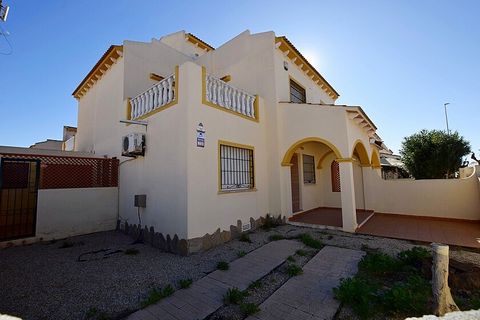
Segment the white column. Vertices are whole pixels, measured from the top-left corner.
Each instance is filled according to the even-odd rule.
[[[356,210],[354,183],[353,166],[352,162],[348,161],[339,161],[340,180],[341,188],[342,219],[343,227],[343,231],[354,232],[357,227]]]

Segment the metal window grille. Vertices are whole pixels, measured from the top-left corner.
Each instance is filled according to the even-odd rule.
[[[339,168],[339,164],[338,162],[334,160],[331,164],[331,178],[332,188],[332,192],[341,192],[340,175]]]
[[[221,183],[221,190],[231,190],[254,189],[254,164],[253,151],[252,149],[242,148],[226,145],[220,145],[220,161]]]
[[[303,175],[304,183],[308,183],[313,184],[316,182],[315,175],[315,170],[314,157],[309,155],[303,155]]]
[[[304,88],[291,79],[290,80],[290,101],[294,103],[306,103],[306,92]]]

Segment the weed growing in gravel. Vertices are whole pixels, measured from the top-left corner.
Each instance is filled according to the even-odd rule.
[[[242,313],[246,316],[249,316],[259,312],[260,310],[259,306],[257,304],[253,303],[243,303],[241,304],[240,305],[240,309]]]
[[[185,289],[190,287],[192,285],[193,281],[192,279],[181,279],[179,282],[180,287],[181,289]]]
[[[276,241],[281,240],[285,238],[283,235],[279,234],[273,234],[269,236],[269,240],[272,241]]]
[[[229,263],[225,261],[219,261],[217,265],[217,269],[221,270],[225,270],[224,271],[229,269]]]
[[[242,233],[239,239],[239,241],[243,242],[252,243],[251,239],[250,238],[248,233]]]
[[[227,292],[224,296],[224,303],[229,304],[238,304],[242,302],[246,295],[247,294],[243,292],[238,289],[239,288],[233,287],[235,288],[229,288]]]
[[[287,261],[291,262],[295,262],[296,261],[294,257],[293,256],[289,256],[287,259]]]
[[[290,277],[297,276],[303,273],[303,271],[301,267],[295,264],[289,264],[287,267],[287,273]]]
[[[129,248],[125,250],[124,253],[126,255],[135,255],[139,254],[139,250],[134,248]]]
[[[152,304],[156,303],[162,299],[169,296],[173,294],[175,290],[171,285],[167,285],[162,289],[151,289],[147,298],[141,302],[141,307],[144,308]]]
[[[95,307],[90,307],[87,311],[85,315],[85,319],[105,320],[109,320],[110,318],[105,312],[101,312]]]
[[[242,250],[241,250],[237,252],[237,257],[240,258],[245,256],[246,254],[246,252]]]
[[[249,284],[248,289],[250,289],[261,288],[262,286],[262,282],[259,280],[255,280],[257,281],[253,281]]]
[[[300,256],[307,256],[308,254],[308,252],[304,250],[300,249],[296,251],[296,254]]]
[[[313,238],[310,234],[305,233],[300,235],[300,239],[302,243],[309,247],[316,249],[321,249],[323,246],[322,242],[318,240]]]

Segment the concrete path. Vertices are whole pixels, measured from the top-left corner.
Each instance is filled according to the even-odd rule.
[[[162,300],[158,303],[134,313],[126,319],[131,320],[188,320],[203,319],[210,315],[223,305],[223,297],[229,288],[236,287],[240,290],[245,290],[251,282],[261,278],[285,261],[287,257],[294,254],[296,250],[303,248],[303,246],[300,242],[291,240],[280,240],[271,242],[232,262],[228,271],[215,271],[193,283],[189,289],[178,290],[171,296]]]
[[[365,253],[360,251],[335,247],[326,246],[303,267],[303,274],[290,279],[270,297],[260,305],[261,311],[257,314],[246,319],[249,320],[294,320],[298,319],[307,320],[333,319],[334,316],[339,306],[339,302],[334,298],[332,289],[338,285],[341,278],[345,278],[354,275],[357,271],[357,264]]]

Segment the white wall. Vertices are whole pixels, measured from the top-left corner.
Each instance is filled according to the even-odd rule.
[[[36,237],[44,240],[57,239],[84,234],[115,229],[118,209],[118,190],[115,186],[110,188],[85,188],[63,189],[42,189],[38,191]]]
[[[474,175],[464,179],[455,179],[415,180],[406,179],[392,180],[383,180],[374,169],[365,170],[366,185],[369,190],[369,196],[367,202],[367,207],[373,209],[377,212],[449,218],[473,220],[480,220],[480,191],[478,178]]]

